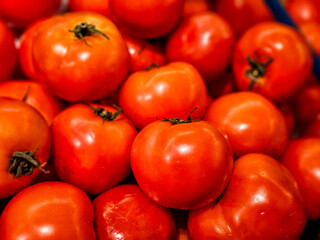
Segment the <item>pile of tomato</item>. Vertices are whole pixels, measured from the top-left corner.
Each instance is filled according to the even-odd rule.
[[[287,0],[282,3],[302,31],[277,22],[263,0],[68,0],[0,0],[0,240],[39,240],[44,239],[67,240],[122,239],[179,240],[226,239],[249,240],[320,240],[320,81],[313,73],[313,52],[320,55],[320,0]]]

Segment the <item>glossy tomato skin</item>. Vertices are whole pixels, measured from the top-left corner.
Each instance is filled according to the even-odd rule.
[[[202,12],[210,11],[212,7],[210,1],[208,0],[185,0],[183,8],[183,14],[182,12],[183,17],[188,17],[194,14],[196,14]]]
[[[312,22],[316,22],[320,23],[320,1],[314,0],[292,0],[291,2],[290,0],[286,6],[286,8],[288,12],[295,22],[300,25],[303,24]]]
[[[130,173],[130,163],[129,156],[132,143],[137,133],[137,131],[131,122],[121,113],[116,119],[109,121],[105,119],[104,123],[102,118],[94,114],[94,111],[88,106],[84,104],[76,104],[69,107],[59,114],[54,120],[52,124],[53,142],[53,160],[57,174],[61,180],[72,184],[79,187],[89,194],[99,194],[119,183]],[[114,107],[99,105],[105,110],[113,113],[117,111]],[[98,107],[98,105],[91,105],[94,107]]]
[[[301,29],[304,35],[315,52],[319,57],[320,55],[320,21],[318,22],[313,22],[302,24],[300,25],[300,29]],[[319,16],[320,14],[320,9],[319,11]]]
[[[49,90],[44,86],[35,81],[29,80],[28,81],[24,80],[20,80],[16,79],[18,80],[13,80],[7,81],[0,83],[0,97],[7,97],[17,99],[22,101],[25,96],[25,102],[33,107],[38,110],[45,119],[49,126],[52,122],[55,116],[65,107],[65,103],[51,94]]]
[[[21,0],[0,0],[0,17],[13,26],[19,28],[24,28],[26,27],[35,21],[42,18],[52,16],[56,12],[57,12],[60,6],[61,0],[45,0],[47,1],[39,0],[27,0],[29,1]]]
[[[133,173],[141,189],[153,200],[159,204],[166,207],[181,209],[193,209],[207,204],[216,199],[222,192],[226,186],[231,176],[233,165],[233,160],[231,151],[228,143],[221,132],[212,124],[204,121],[177,124],[175,125],[167,121],[156,121],[143,128],[136,137],[132,146],[130,158]]]
[[[68,6],[70,11],[89,11],[101,14],[110,19],[111,19],[111,17],[109,5],[109,0],[69,0],[69,2]]]
[[[308,220],[309,219],[316,219],[320,218],[320,191],[319,187],[320,183],[320,178],[318,172],[320,165],[319,157],[320,155],[320,139],[315,137],[304,137],[306,138],[295,139],[291,140],[282,158],[281,159],[281,163],[288,168],[296,180],[298,184],[303,200]]]
[[[156,0],[142,0],[136,1],[124,0],[120,1],[116,0],[109,0],[110,11],[117,24],[126,32],[134,36],[141,38],[158,38],[163,36],[167,34],[177,25],[180,18],[181,18],[184,0],[164,0],[160,1]]]
[[[284,117],[280,111],[274,104],[259,94],[251,92],[235,92],[223,96],[212,101],[213,102],[209,105],[204,119],[214,124],[226,134],[230,143],[234,156],[238,157],[245,154],[255,152],[264,153],[274,157],[279,158],[285,149],[288,139],[288,131]]]
[[[202,208],[189,211],[188,228],[192,239],[202,240],[203,239],[225,239],[252,240],[256,239],[267,240],[289,240],[298,239],[302,233],[306,223],[306,218],[297,184],[289,171],[279,162],[267,155],[251,153],[243,156],[236,160],[232,177],[224,193],[219,199],[217,203],[212,203]]]
[[[93,202],[96,217],[95,224],[97,239],[114,239],[112,240],[121,239],[133,240],[140,239],[169,240],[175,240],[176,230],[175,223],[170,210],[157,204],[147,197],[137,185],[130,184],[117,186],[99,195]]]
[[[2,81],[10,78],[16,65],[17,61],[17,50],[14,43],[14,36],[12,32],[11,31],[1,19],[0,22],[0,53],[1,51],[0,60],[0,81]]]
[[[10,201],[1,215],[0,224],[0,236],[2,240],[25,239],[35,239],[39,240],[44,239],[51,239],[68,240],[72,239],[85,240],[96,240],[93,223],[94,219],[94,213],[92,204],[89,198],[83,191],[72,185],[61,182],[44,182],[30,186],[19,193]]]
[[[39,173],[39,169],[33,169],[33,173],[27,176],[23,175],[20,177],[16,177],[8,171],[10,164],[10,160],[14,152],[24,152],[29,151],[34,153],[34,157],[38,159],[40,164],[48,161],[51,147],[51,134],[48,125],[44,119],[34,108],[19,100],[0,97],[0,126],[1,130],[0,143],[0,199],[8,197],[15,194],[32,183]]]
[[[233,31],[228,22],[223,19],[220,15],[209,11],[196,14],[193,15],[181,22],[180,26],[169,36],[166,45],[166,55],[169,62],[178,61],[182,61],[190,63],[199,71],[206,82],[212,81],[226,70],[230,63],[235,39]]]
[[[101,15],[90,12],[74,12],[54,16],[45,20],[40,23],[35,30],[31,31],[32,39],[29,46],[25,47],[27,58],[27,69],[35,69],[31,73],[36,72],[36,76],[30,75],[36,79],[42,81],[54,94],[63,99],[71,102],[96,100],[108,94],[118,87],[126,75],[129,69],[129,56],[127,48],[117,27],[108,19]],[[95,25],[95,28],[105,34],[109,39],[97,33],[84,37],[87,43],[76,37],[74,33],[68,31],[73,29],[82,22]],[[30,62],[30,56],[27,55],[31,49],[32,62]]]
[[[306,82],[311,72],[312,63],[312,59],[310,51],[306,43],[300,34],[288,26],[273,22],[265,22],[256,25],[247,30],[238,41],[235,48],[232,66],[234,71],[238,88],[246,91],[250,89],[250,83],[253,83],[252,91],[259,93],[271,100],[275,102],[279,102],[287,100],[293,96]],[[264,65],[263,70],[256,70],[256,67],[252,67],[248,60],[248,56],[254,61]],[[255,80],[251,80],[256,73]],[[248,72],[251,72],[251,78]]]
[[[131,74],[124,82],[120,89],[119,102],[124,112],[133,122],[138,129],[141,129],[148,124],[158,119],[167,118],[186,118],[191,110],[196,107],[199,107],[193,114],[193,119],[201,119],[206,110],[208,96],[206,86],[198,71],[192,65],[182,62],[175,62],[158,68],[154,68],[148,71],[141,71]]]

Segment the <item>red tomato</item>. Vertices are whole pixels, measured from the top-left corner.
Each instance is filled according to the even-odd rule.
[[[208,92],[210,96],[214,99],[223,95],[234,92],[237,90],[235,82],[235,78],[233,73],[229,71],[226,71],[222,74],[214,81],[207,84],[208,88]]]
[[[158,68],[154,68],[148,71],[142,71],[136,72],[128,76],[120,90],[119,102],[125,114],[132,120],[136,127],[140,129],[157,119],[161,119],[165,117],[172,118],[185,118],[194,107],[199,107],[194,113],[194,119],[201,119],[205,113],[207,102],[207,90],[204,81],[196,69],[189,64],[182,62],[175,62]]]
[[[141,38],[158,38],[163,36],[170,32],[178,23],[180,19],[182,12],[184,0],[141,0],[137,1],[125,0],[109,0],[110,10],[112,15],[115,20],[124,31],[129,33],[134,36]]]
[[[7,22],[15,27],[20,28],[24,28],[26,27],[35,21],[42,18],[51,16],[59,9],[61,0],[44,0],[46,1],[40,0],[0,0],[0,17],[4,19]]]
[[[83,101],[96,100],[108,94],[118,87],[126,75],[129,69],[129,56],[127,48],[120,33],[114,24],[106,18],[98,14],[87,12],[76,12],[57,15],[43,21],[33,29],[29,35],[32,39],[27,41],[25,49],[26,53],[21,55],[27,58],[20,61],[26,61],[26,65],[32,74],[36,71],[36,76],[30,76],[42,81],[53,93],[59,97],[68,101]],[[79,36],[83,34],[83,39]]]
[[[316,54],[320,57],[320,21],[318,22],[313,22],[302,24],[300,27],[304,35],[312,47]],[[320,16],[320,11],[319,14]]]
[[[202,13],[195,14],[184,20],[181,24],[169,37],[166,44],[166,55],[169,62],[178,61],[182,61],[190,63],[199,71],[206,82],[210,82],[225,71],[230,64],[234,42],[235,42],[234,34],[229,23],[225,21],[222,17],[212,12],[204,12]]]
[[[241,90],[251,90],[261,94],[273,101],[278,102],[286,100],[292,97],[306,82],[311,73],[312,61],[311,53],[306,43],[298,32],[288,26],[273,22],[266,22],[255,25],[245,32],[237,43],[235,49],[233,62],[232,66],[235,74],[237,86]]]
[[[4,22],[0,20],[0,53],[1,51],[0,60],[0,81],[2,81],[6,79],[9,79],[12,74],[17,62],[17,50],[14,43],[14,36],[10,29],[6,26]]]
[[[139,132],[133,143],[130,156],[132,171],[141,189],[153,200],[159,204],[166,207],[181,209],[188,209],[197,208],[205,205],[215,200],[222,192],[225,188],[232,174],[233,162],[232,154],[228,143],[221,132],[212,124],[204,121],[191,122],[191,120],[183,121],[175,118],[170,120],[161,120],[151,123]]]
[[[289,136],[294,132],[295,128],[295,121],[296,123],[295,116],[293,106],[291,103],[292,102],[283,102],[277,106],[283,115],[285,119],[286,125],[288,130],[288,134]]]
[[[185,0],[183,8],[183,17],[187,17],[197,13],[209,11],[211,10],[211,5],[210,0]]]
[[[290,0],[286,6],[286,8],[288,12],[295,22],[300,25],[305,23],[312,22],[319,22],[320,24],[320,1],[314,0]]]
[[[320,138],[303,138],[299,139],[291,140],[282,158],[281,157],[281,162],[288,168],[296,180],[298,184],[304,203],[305,208],[308,219],[316,219],[320,218],[320,177],[319,173],[320,167],[320,163],[319,159],[320,153]]]
[[[44,182],[33,185],[25,189],[12,198],[2,213],[0,221],[0,236],[1,240],[23,239],[35,239],[40,240],[51,239],[68,240],[72,239],[83,240],[96,240],[93,223],[94,219],[94,213],[92,203],[86,194],[75,186],[66,183],[58,182]]]
[[[214,124],[221,130],[226,133],[235,157],[254,152],[267,154],[276,158],[280,157],[286,147],[288,139],[288,132],[285,120],[279,109],[268,100],[261,95],[251,92],[237,92],[225,95],[212,101],[212,102],[209,106],[204,119]]]
[[[189,211],[188,228],[192,239],[226,239],[249,240],[289,240],[298,239],[302,233],[306,223],[306,218],[302,203],[301,197],[296,183],[293,177],[285,167],[274,159],[264,154],[256,154],[252,153],[243,156],[235,161],[234,171],[229,184],[226,189],[217,202],[214,202],[202,208]]]
[[[300,126],[300,134],[301,136],[318,137],[320,138],[320,112],[315,119],[307,124],[302,124],[304,125]]]
[[[8,97],[17,99],[22,100],[33,107],[38,110],[45,119],[50,126],[55,116],[64,108],[65,104],[59,99],[55,97],[42,85],[38,83],[33,81],[15,80],[11,80],[0,83],[0,97]]]
[[[141,239],[164,240],[175,239],[176,230],[174,220],[170,211],[170,210],[160,206],[146,196],[137,185],[121,185],[111,189],[97,197],[93,202],[95,213],[95,226],[98,239],[121,239],[132,240]]]
[[[106,17],[111,19],[111,15],[109,5],[109,0],[69,0],[69,4],[68,4],[70,12],[71,11],[88,11],[98,13],[103,15]]]
[[[252,26],[261,22],[274,20],[272,14],[268,8],[265,4],[263,0],[217,0],[214,4],[214,9],[217,13],[222,15],[230,24],[233,28],[235,32],[238,37],[242,35],[242,33]]]
[[[48,161],[51,145],[51,135],[48,125],[42,116],[32,107],[22,101],[0,97],[0,127],[1,131],[0,140],[0,199],[13,195],[29,185],[33,182],[39,173],[39,168],[42,169],[43,164]]]
[[[81,188],[86,192],[90,194],[99,194],[114,186],[123,180],[130,173],[130,163],[129,156],[132,143],[137,133],[137,131],[131,122],[122,114],[114,108],[108,106],[96,105],[91,106],[94,110],[84,104],[75,104],[62,111],[54,120],[52,124],[53,142],[52,158],[58,175],[61,180],[72,184]]]

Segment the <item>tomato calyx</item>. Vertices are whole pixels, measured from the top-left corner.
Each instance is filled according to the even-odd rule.
[[[148,71],[155,68],[160,68],[160,65],[156,63],[152,63],[147,67],[146,68],[147,72]]]
[[[265,75],[267,71],[267,67],[273,60],[273,58],[269,57],[267,57],[267,61],[263,62],[259,61],[257,56],[255,53],[254,58],[252,58],[249,56],[247,57],[247,61],[251,67],[251,68],[245,71],[245,75],[250,78],[249,91],[252,91],[253,87],[255,83],[259,83],[258,79],[264,76],[266,76]]]
[[[34,156],[38,150],[38,146],[35,152],[28,151],[24,152],[15,151],[10,158],[9,173],[14,175],[17,178],[21,177],[22,175],[27,176],[32,174],[34,168],[38,168],[40,170],[45,173],[49,173],[49,172],[42,168],[46,165],[46,162],[40,165],[40,161]]]
[[[198,108],[196,107],[192,109],[189,114],[186,120],[184,120],[177,118],[165,118],[160,121],[168,121],[173,125],[187,123],[197,122],[201,120],[192,120],[191,117],[192,112],[196,110]]]
[[[107,111],[103,108],[98,106],[99,107],[94,107],[91,105],[87,104],[93,111],[94,115],[96,115],[102,118],[102,123],[104,123],[104,121],[111,121],[115,120],[122,111],[122,109],[116,105],[115,104],[111,105],[118,110],[117,111],[113,113],[109,111]]]
[[[91,47],[91,45],[87,42],[85,38],[86,36],[90,36],[94,34],[99,34],[106,38],[108,40],[110,40],[110,38],[102,32],[100,30],[96,29],[95,25],[84,22],[81,22],[81,23],[75,26],[73,30],[69,30],[69,32],[72,32],[77,38],[82,40],[87,46]]]

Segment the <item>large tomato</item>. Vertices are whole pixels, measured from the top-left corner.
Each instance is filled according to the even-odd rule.
[[[295,22],[300,25],[305,23],[316,22],[320,23],[320,1],[316,0],[291,0],[286,4],[286,8],[288,12]]]
[[[30,78],[34,78],[43,82],[53,93],[59,97],[69,101],[83,101],[96,100],[108,94],[118,87],[126,75],[129,69],[129,56],[127,48],[117,27],[108,19],[101,15],[89,12],[74,12],[55,16],[45,20],[36,25],[34,29],[28,35],[32,40],[26,40],[26,46],[19,51],[27,51],[20,54],[22,62],[26,61],[26,67],[31,70],[26,72],[26,74],[31,73]]]
[[[273,101],[278,102],[286,100],[292,97],[306,82],[311,72],[312,62],[311,53],[308,46],[300,34],[296,31],[288,26],[274,22],[265,22],[256,25],[247,30],[238,41],[235,48],[232,66],[235,74],[237,86],[241,90],[251,90],[261,94]]]
[[[187,17],[192,15],[195,14],[202,12],[210,11],[212,7],[211,5],[211,1],[209,0],[185,0],[183,8],[183,17]]]
[[[52,239],[67,240],[75,239],[80,240],[96,240],[93,223],[94,219],[94,212],[92,204],[88,196],[83,191],[72,185],[60,182],[45,182],[33,185],[25,189],[12,198],[2,213],[0,221],[0,239],[3,240],[23,239],[42,240]]]
[[[32,183],[39,173],[39,169],[43,170],[42,165],[48,161],[51,145],[51,135],[48,125],[44,119],[34,108],[19,100],[0,97],[0,127],[1,131],[0,138],[0,199],[10,196],[18,192]]]
[[[225,191],[218,200],[202,208],[189,211],[188,227],[191,238],[195,240],[210,239],[264,240],[290,240],[299,239],[304,229],[306,222],[306,218],[301,198],[297,184],[288,170],[280,163],[274,159],[264,154],[256,154],[252,153],[243,156],[236,160],[232,177]]]
[[[216,199],[222,192],[225,188],[232,174],[233,162],[232,154],[229,145],[224,136],[213,124],[203,121],[183,120],[174,118],[161,120],[152,123],[148,125],[139,132],[133,143],[131,151],[131,162],[132,170],[137,181],[142,190],[153,200],[159,204],[170,208],[187,209],[196,208],[207,204]]]
[[[109,0],[69,0],[69,2],[68,6],[70,11],[89,11],[101,14],[111,19],[111,17],[109,5]]]

